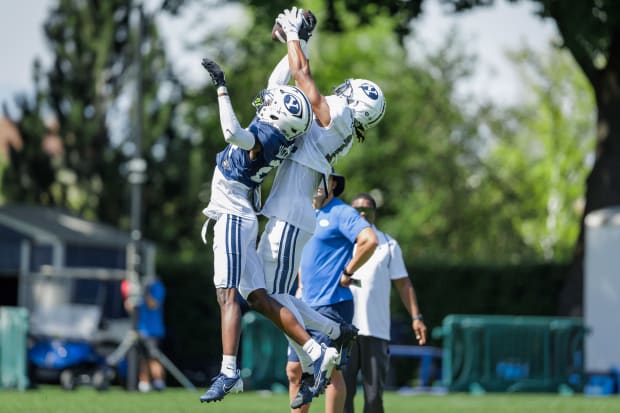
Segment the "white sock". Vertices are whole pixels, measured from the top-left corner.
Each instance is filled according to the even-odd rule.
[[[285,335],[288,341],[291,346],[295,351],[300,361],[301,367],[303,373],[308,373],[313,374],[314,372],[313,365],[313,361],[305,351],[302,346],[298,344],[293,340],[289,337]]]
[[[139,381],[138,386],[138,390],[141,392],[148,392],[151,390],[151,386],[150,383],[143,381]]]
[[[312,338],[306,342],[303,346],[303,349],[307,355],[311,358],[312,362],[314,362],[320,358],[322,353],[322,349],[319,343],[318,343],[313,339]]]
[[[223,355],[222,360],[221,368],[221,372],[228,377],[231,378],[235,376],[237,371],[237,365],[236,361],[237,357],[229,355]]]

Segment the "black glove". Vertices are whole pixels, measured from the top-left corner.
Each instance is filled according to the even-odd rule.
[[[217,87],[226,86],[225,75],[223,71],[216,62],[207,58],[203,58],[202,62],[202,66],[206,69],[211,77],[213,84]]]

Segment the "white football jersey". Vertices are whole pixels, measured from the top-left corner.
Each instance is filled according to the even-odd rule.
[[[207,207],[203,209],[203,214],[212,219],[216,219],[222,214],[230,214],[251,219],[256,219],[256,214],[249,196],[252,189],[241,183],[233,180],[227,179],[222,173],[216,165],[213,175],[211,187],[211,196],[210,201]]]
[[[315,193],[320,181],[322,174],[329,174],[334,163],[348,152],[352,145],[354,135],[353,120],[353,112],[346,106],[346,102],[343,98],[336,96],[326,96],[330,108],[331,122],[327,127],[322,127],[314,120],[309,131],[296,140],[297,150],[278,167],[271,191],[265,203],[262,214],[268,217],[275,217],[312,234],[315,226],[315,214],[312,204],[312,197]]]
[[[331,122],[325,127],[320,126],[314,121],[310,129],[306,134],[304,141],[303,149],[299,148],[289,158],[319,172],[328,174],[331,172],[331,168],[340,157],[346,155],[352,146],[354,136],[353,117],[353,113],[350,108],[346,105],[346,100],[338,96],[333,95],[325,97],[330,108]]]

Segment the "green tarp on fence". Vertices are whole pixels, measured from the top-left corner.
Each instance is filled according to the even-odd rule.
[[[586,331],[582,319],[576,318],[521,316],[449,315],[443,321],[442,326],[433,331],[434,337],[443,339],[443,382],[450,391],[493,392],[512,392],[523,391],[556,392],[569,393],[582,390],[584,382],[584,336]]]
[[[27,354],[28,312],[26,308],[12,307],[0,307],[0,388],[14,388],[22,390],[28,386],[27,367]]]

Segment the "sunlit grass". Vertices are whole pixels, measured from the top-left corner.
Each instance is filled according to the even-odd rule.
[[[283,394],[248,392],[230,395],[220,402],[206,405],[199,402],[200,391],[192,392],[177,388],[168,389],[164,392],[144,394],[128,392],[118,387],[106,392],[98,392],[88,387],[79,388],[75,391],[68,392],[54,386],[44,386],[38,389],[21,392],[4,390],[0,392],[0,412],[7,413],[177,413],[205,411],[223,413],[255,413],[288,412],[288,396]],[[451,394],[442,396],[425,394],[411,395],[401,395],[389,391],[385,395],[385,413],[431,412],[436,413],[509,413],[513,412],[534,413],[620,413],[620,397],[586,397],[582,395],[564,396],[552,394],[489,394],[478,396],[466,394]],[[324,413],[324,398],[322,396],[314,402],[311,412]],[[362,398],[359,394],[356,398],[356,412],[362,413]]]

